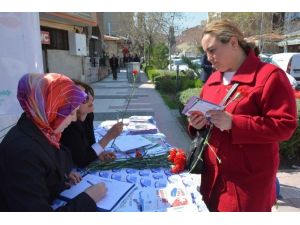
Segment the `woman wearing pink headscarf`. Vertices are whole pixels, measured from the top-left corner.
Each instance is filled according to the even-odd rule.
[[[0,145],[0,175],[1,179],[0,192],[0,211],[53,211],[51,204],[61,191],[73,184],[79,182],[81,178],[78,174],[71,172],[72,162],[69,151],[59,144],[62,132],[71,122],[76,120],[76,112],[81,104],[86,98],[86,94],[82,91],[67,77],[60,74],[50,73],[48,74],[26,74],[19,80],[17,97],[24,112],[15,126],[6,135]],[[65,205],[57,209],[59,211],[96,211],[96,206],[95,202],[99,201],[107,191],[103,183],[92,186]]]

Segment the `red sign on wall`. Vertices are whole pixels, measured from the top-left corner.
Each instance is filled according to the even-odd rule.
[[[50,36],[49,32],[43,31],[40,32],[41,38],[41,42],[42,44],[46,44],[49,45],[50,43]]]

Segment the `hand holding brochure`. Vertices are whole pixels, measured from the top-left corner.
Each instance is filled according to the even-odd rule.
[[[212,110],[223,110],[223,107],[221,106],[210,102],[199,98],[195,96],[192,96],[188,101],[183,110],[182,113],[188,116],[190,116],[192,111],[199,111],[203,113],[205,115],[207,111]]]
[[[122,200],[128,194],[134,189],[135,185],[135,184],[124,182],[119,181],[105,178],[94,175],[89,174],[85,176],[84,176],[82,180],[78,184],[74,185],[70,188],[60,193],[60,198],[64,200],[68,200],[72,199],[82,192],[86,190],[86,188],[90,187],[92,182],[92,184],[94,184],[102,182],[104,182],[107,189],[107,193],[106,194],[97,204],[98,211],[113,211],[114,209]]]

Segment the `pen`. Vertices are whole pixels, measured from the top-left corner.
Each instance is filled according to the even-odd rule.
[[[96,185],[94,183],[89,180],[86,181],[91,185]]]

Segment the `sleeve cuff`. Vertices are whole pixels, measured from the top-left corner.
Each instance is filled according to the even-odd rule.
[[[104,152],[104,150],[100,144],[99,143],[95,143],[90,147],[92,147],[98,157],[102,152]]]

